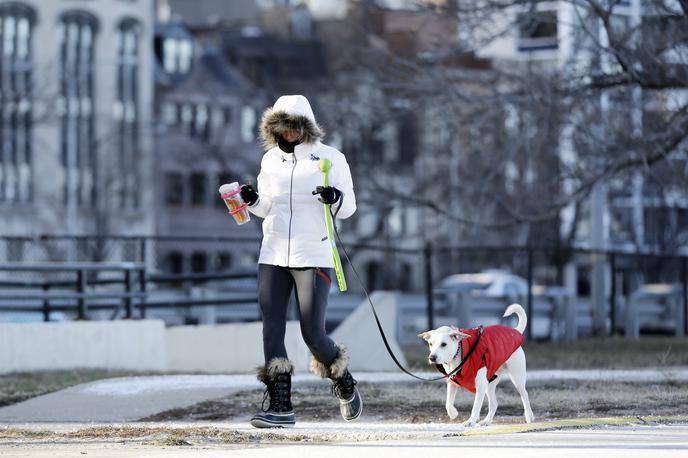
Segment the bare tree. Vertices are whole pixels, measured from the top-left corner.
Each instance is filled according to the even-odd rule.
[[[631,11],[634,5],[588,0],[581,2],[558,1],[553,11],[551,2],[512,0],[459,1],[455,2],[420,2],[415,14],[431,25],[450,20],[460,32],[458,42],[417,45],[399,34],[384,34],[385,11],[370,1],[351,2],[355,8],[349,23],[348,46],[336,47],[337,69],[357,75],[338,88],[337,106],[341,123],[347,130],[346,137],[360,144],[377,135],[389,122],[404,130],[404,116],[416,117],[418,149],[411,166],[417,170],[411,188],[401,178],[387,182],[371,180],[365,182],[377,201],[411,203],[431,211],[437,221],[448,221],[460,227],[467,239],[492,233],[514,241],[568,244],[576,237],[582,206],[597,183],[624,188],[637,174],[666,188],[665,195],[677,192],[687,184],[686,137],[688,133],[688,55],[684,52],[688,37],[687,3],[658,0],[643,3],[643,12]],[[505,39],[531,41],[552,30],[556,55],[551,59],[481,58],[491,46],[497,46]],[[389,167],[381,147],[373,141],[361,162],[366,174],[375,173],[375,167]],[[676,223],[669,233],[677,244],[686,236]],[[360,103],[368,104],[369,110],[360,110]]]

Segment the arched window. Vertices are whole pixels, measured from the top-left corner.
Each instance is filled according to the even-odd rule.
[[[29,7],[20,3],[2,3],[0,7],[0,171],[0,202],[26,202],[32,200],[32,96],[32,33],[36,18],[35,12]]]
[[[62,164],[65,170],[64,203],[74,203],[80,206],[93,206],[96,200],[97,162],[95,127],[95,68],[94,61],[95,41],[98,30],[97,21],[92,15],[79,11],[72,11],[63,15],[60,21],[61,51],[61,62],[60,99]]]
[[[122,180],[119,187],[119,203],[121,208],[138,208],[140,204],[140,194],[141,184],[140,167],[132,167],[130,165],[139,161],[140,145],[139,102],[139,89],[138,85],[139,77],[140,56],[139,49],[141,30],[139,23],[132,19],[125,19],[120,23],[118,30],[117,94],[114,113],[115,119],[119,124],[118,146],[119,158],[119,176]]]

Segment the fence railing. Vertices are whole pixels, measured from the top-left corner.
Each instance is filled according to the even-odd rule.
[[[126,318],[145,317],[147,309],[190,307],[213,305],[257,304],[254,292],[210,297],[154,298],[150,290],[159,290],[165,286],[197,286],[214,280],[255,279],[255,271],[192,272],[174,273],[164,272],[158,262],[151,262],[151,256],[157,256],[154,245],[164,243],[182,247],[186,244],[231,245],[251,246],[257,255],[259,239],[254,238],[212,237],[120,236],[61,236],[47,235],[36,237],[0,237],[0,311],[31,311],[43,313],[46,320],[52,311],[74,311],[78,319],[87,319],[89,310],[111,309],[114,313],[123,310]],[[527,290],[521,299],[530,319],[540,312],[534,308],[536,283],[564,286],[573,297],[585,297],[590,294],[590,265],[601,262],[605,270],[604,314],[609,322],[605,332],[614,333],[619,331],[619,319],[628,328],[627,314],[634,291],[648,283],[671,283],[679,286],[673,294],[680,308],[675,324],[682,334],[688,333],[688,255],[644,252],[646,253],[567,247],[528,246],[434,246],[430,243],[420,246],[403,248],[387,245],[347,243],[346,247],[356,268],[362,275],[368,289],[411,289],[424,294],[427,327],[434,329],[438,297],[435,290],[439,280],[450,274],[477,272],[489,268],[505,268],[526,280]],[[53,259],[68,251],[65,245],[89,258],[89,249],[101,250],[104,245],[125,247],[116,251],[129,255],[125,262],[116,262],[106,259],[96,262],[75,262],[65,258],[53,263],[35,262],[27,258],[2,263],[7,258],[17,258],[16,245],[24,248],[19,252],[52,253]],[[66,274],[69,278],[50,276],[55,272]],[[528,337],[532,339],[532,328],[528,326]]]
[[[75,312],[78,320],[88,319],[89,310],[112,310],[114,318],[119,310],[124,310],[124,318],[129,319],[137,317],[145,318],[147,309],[247,303],[257,303],[255,294],[229,297],[149,300],[149,285],[190,283],[195,285],[218,279],[239,279],[255,277],[255,273],[189,274],[176,275],[156,274],[147,275],[145,264],[139,263],[0,263],[0,272],[18,273],[25,272],[36,274],[57,273],[64,273],[74,278],[67,280],[33,279],[24,280],[0,279],[0,312],[29,312],[42,313],[44,321],[50,321],[52,312]],[[96,291],[91,288],[105,285],[122,285],[122,291]],[[120,273],[119,277],[99,278],[102,273]]]

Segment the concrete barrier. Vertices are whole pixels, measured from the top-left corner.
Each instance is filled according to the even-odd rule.
[[[167,351],[167,371],[196,372],[237,373],[253,372],[258,365],[263,363],[262,322],[238,323],[216,325],[178,326],[168,328],[165,335],[165,343]],[[310,355],[301,335],[298,321],[289,321],[287,325],[285,341],[287,352],[297,371],[303,373],[307,371]]]
[[[81,369],[99,369],[165,372],[251,373],[263,361],[262,328],[261,322],[212,325],[166,327],[162,320],[122,320],[118,321],[92,321],[33,323],[0,323],[0,373]],[[290,358],[300,373],[306,373],[310,362],[310,354],[301,336],[298,321],[289,321],[287,325],[285,343]]]
[[[334,331],[331,336],[335,341],[345,344],[348,349],[350,357],[350,366],[353,371],[395,371],[397,367],[387,352],[378,330],[374,317],[367,300],[363,300],[359,306]],[[397,293],[376,291],[371,296],[391,348],[401,364],[406,365],[406,361],[402,351],[397,342],[396,333],[398,328],[397,323],[399,310]]]
[[[85,368],[123,369],[137,371],[162,371],[166,369],[166,350],[163,344],[165,328],[163,321],[151,320],[139,321],[87,321],[44,323],[0,323],[0,373]]]
[[[162,320],[123,320],[119,321],[92,321],[33,323],[0,323],[0,373],[79,369],[112,369],[139,371],[206,372],[213,373],[251,373],[263,361],[262,326],[261,322],[214,325],[176,326],[166,328]],[[348,346],[352,370],[395,370],[396,367],[384,348],[367,301],[363,301],[357,308],[332,334],[333,339]],[[393,350],[402,363],[407,364],[395,338],[398,316],[398,298],[396,293],[375,292],[373,299]],[[289,356],[299,373],[306,373],[310,364],[310,353],[302,339],[298,320],[287,322],[285,342]]]

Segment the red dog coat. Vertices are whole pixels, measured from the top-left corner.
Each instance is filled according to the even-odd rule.
[[[450,378],[451,382],[472,392],[476,392],[475,381],[478,370],[483,367],[487,367],[487,379],[491,381],[499,367],[524,343],[524,336],[514,328],[498,325],[492,325],[484,328],[477,346],[468,360],[465,360],[467,354],[473,346],[480,329],[460,329],[471,336],[462,340],[461,345],[463,366],[457,373]]]

